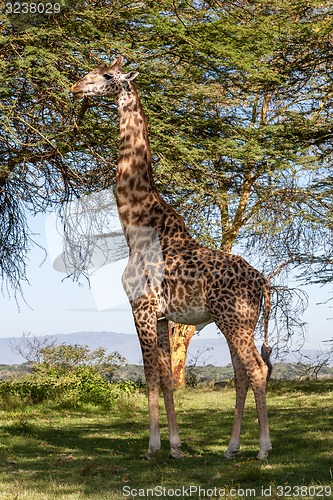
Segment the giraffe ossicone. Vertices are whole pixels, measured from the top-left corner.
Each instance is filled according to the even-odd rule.
[[[145,115],[133,81],[139,73],[133,71],[126,73],[122,72],[123,57],[119,56],[110,66],[103,65],[89,73],[71,87],[74,97],[86,97],[112,95],[117,99],[120,128],[120,141],[115,193],[119,215],[130,252],[129,261],[123,277],[123,283],[129,297],[143,356],[145,375],[148,387],[148,401],[150,421],[149,451],[153,452],[161,448],[159,421],[158,394],[162,388],[168,421],[171,456],[176,458],[181,456],[181,443],[177,425],[173,394],[173,382],[168,331],[168,321],[202,326],[214,321],[227,339],[235,374],[236,400],[234,419],[231,436],[225,458],[232,458],[239,452],[241,427],[246,395],[250,384],[254,392],[259,425],[260,447],[258,458],[265,461],[271,448],[266,405],[266,383],[269,357],[265,351],[265,362],[254,344],[254,332],[263,302],[264,308],[265,342],[268,337],[268,320],[270,309],[270,287],[265,277],[240,256],[211,250],[202,246],[191,237],[181,216],[161,197],[154,182],[151,164],[151,154]]]

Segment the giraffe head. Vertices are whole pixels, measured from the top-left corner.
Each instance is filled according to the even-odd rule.
[[[77,98],[95,96],[112,95],[116,96],[120,94],[123,89],[130,90],[129,82],[135,78],[138,74],[137,72],[122,73],[123,56],[116,58],[110,66],[104,64],[89,73],[71,87],[71,91],[76,99]]]

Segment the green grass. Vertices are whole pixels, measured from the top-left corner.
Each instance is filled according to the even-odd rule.
[[[148,441],[148,420],[145,395],[139,393],[121,401],[112,412],[90,407],[75,411],[60,410],[51,405],[38,405],[1,411],[0,474],[0,499],[36,500],[47,499],[90,499],[94,500],[135,498],[127,492],[137,493],[139,498],[237,498],[332,498],[325,487],[332,486],[333,462],[333,380],[315,382],[291,383],[273,383],[268,392],[268,403],[273,450],[267,463],[257,462],[254,458],[258,450],[258,433],[253,396],[249,394],[243,427],[242,446],[238,459],[228,462],[222,458],[228,441],[233,417],[234,391],[230,389],[215,391],[210,388],[179,391],[176,395],[179,425],[183,444],[184,460],[169,459],[166,418],[161,404],[162,436],[163,450],[148,460],[144,457]],[[189,488],[202,487],[200,495]],[[264,487],[266,496],[261,495]],[[302,486],[303,490],[295,489]]]

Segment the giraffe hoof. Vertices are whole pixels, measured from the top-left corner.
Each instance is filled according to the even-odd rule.
[[[162,453],[162,450],[160,449],[156,449],[152,450],[150,449],[145,453],[144,454],[142,458],[146,460],[154,459],[159,457]]]
[[[161,449],[161,446],[159,445],[153,447],[149,447],[147,453],[145,455],[147,459],[154,457]]]
[[[257,456],[257,460],[264,461],[262,462],[267,462],[268,460],[268,455],[270,450],[271,452],[271,448],[267,450],[260,450]]]
[[[239,451],[238,449],[234,450],[229,450],[229,449],[224,453],[224,457],[223,458],[228,460],[235,459]]]
[[[170,451],[170,458],[177,459],[181,459],[185,457],[183,455],[180,448],[172,448]]]

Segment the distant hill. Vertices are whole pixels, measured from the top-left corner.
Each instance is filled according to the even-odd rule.
[[[77,344],[86,345],[92,350],[102,347],[106,349],[108,353],[117,351],[124,356],[129,364],[138,364],[142,363],[141,350],[137,336],[133,334],[118,333],[102,331],[100,332],[77,332],[69,334],[57,334],[51,337],[59,344],[64,343],[72,345]],[[188,357],[188,362],[194,361],[197,357],[197,365],[211,364],[217,366],[226,366],[231,363],[228,347],[225,338],[221,335],[214,338],[207,339],[196,336],[192,339],[189,350]],[[0,340],[0,364],[6,364],[10,365],[23,363],[25,360],[18,353],[13,350],[11,346],[14,342],[18,342],[20,338],[4,338]],[[307,350],[302,352],[310,358],[316,356],[316,351]],[[285,359],[290,362],[294,362],[299,359],[295,355],[291,354]]]
[[[77,332],[69,334],[58,334],[50,336],[58,345],[63,343],[71,345],[77,344],[82,345],[86,345],[92,350],[102,347],[106,349],[108,353],[117,351],[125,357],[128,363],[135,364],[139,364],[142,360],[141,352],[139,342],[137,336],[129,334],[109,332],[101,331],[103,332]],[[18,364],[25,361],[19,353],[12,349],[12,345],[20,341],[19,337],[7,338],[0,339],[0,364]]]
[[[51,337],[59,344],[64,343],[72,345],[77,344],[86,345],[92,350],[100,347],[104,347],[109,352],[117,351],[126,358],[127,362],[131,364],[138,364],[142,363],[142,357],[138,337],[133,334],[118,333],[101,331],[103,332],[77,332],[69,334],[56,334]],[[230,357],[225,339],[221,336],[214,339],[202,339],[198,336],[193,338],[190,347],[188,357],[189,362],[195,357],[199,358],[198,364],[203,364],[208,363],[220,366],[224,366],[230,363]],[[12,344],[18,342],[20,338],[4,338],[0,340],[0,364],[18,364],[25,361],[22,356],[12,349]]]

